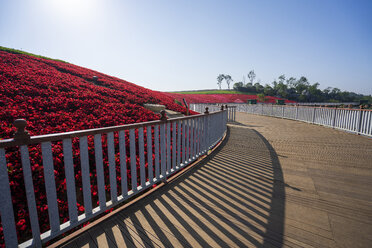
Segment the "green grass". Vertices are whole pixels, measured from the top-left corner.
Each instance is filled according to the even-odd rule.
[[[23,54],[35,57],[40,58],[51,60],[67,63],[69,62],[67,62],[62,60],[56,59],[54,59],[47,57],[39,55],[37,55],[20,50],[9,48],[4,47],[0,46],[0,51],[4,51],[15,54]]]
[[[233,90],[220,90],[214,89],[212,90],[203,90],[185,91],[179,91],[169,92],[171,93],[188,94],[242,94],[251,95],[255,95],[258,93],[250,92],[241,92]]]

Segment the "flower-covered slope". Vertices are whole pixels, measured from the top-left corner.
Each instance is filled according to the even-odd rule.
[[[27,129],[34,135],[102,127],[154,120],[160,118],[147,109],[143,108],[143,104],[150,103],[163,104],[169,109],[180,112],[186,113],[186,109],[175,103],[173,98],[162,93],[153,91],[117,78],[71,64],[20,54],[15,54],[0,50],[0,138],[11,138],[15,130],[12,126],[13,121],[18,118],[25,118],[28,122]],[[93,81],[93,76],[99,77],[97,81]]]
[[[16,54],[0,50],[0,139],[12,138],[15,130],[13,123],[15,119],[23,118],[28,121],[27,129],[32,135],[36,135],[103,127],[155,120],[160,118],[142,106],[146,103],[164,104],[167,109],[185,113],[187,109],[175,103],[173,98],[162,93],[149,90],[123,80],[67,63],[40,58],[22,54]],[[31,232],[20,157],[16,148],[7,149],[6,157],[11,190],[13,207],[19,241],[23,242],[31,237]],[[49,230],[48,208],[44,180],[40,145],[29,146],[35,195],[41,232]],[[52,147],[54,159],[54,169],[60,219],[61,223],[68,221],[68,208],[66,194],[66,183],[61,142],[55,142]],[[94,155],[93,137],[88,136],[91,186],[93,206],[98,206],[96,174]],[[79,156],[79,143],[78,139],[73,139],[74,153],[73,151],[76,186],[77,191],[81,193],[82,187],[81,172]],[[103,136],[103,148],[105,188],[110,193],[107,153],[107,144]],[[80,215],[84,210],[83,200],[77,197],[77,205]],[[0,247],[4,247],[3,233],[0,218]],[[132,182],[129,167],[127,173],[128,182]],[[118,187],[121,182],[121,177],[117,175]],[[116,166],[117,174],[121,176],[119,166]],[[115,160],[118,164],[119,156],[115,156]],[[118,145],[117,135],[114,146]],[[93,80],[93,76],[97,76],[97,80]],[[139,170],[139,163],[136,169]]]

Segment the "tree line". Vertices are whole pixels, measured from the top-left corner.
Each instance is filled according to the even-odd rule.
[[[372,101],[372,95],[368,96],[347,91],[342,91],[338,88],[327,87],[323,90],[319,89],[319,83],[315,83],[311,84],[306,77],[302,76],[298,79],[294,77],[287,78],[285,75],[281,75],[270,84],[261,85],[260,79],[256,81],[256,75],[253,69],[247,75],[248,81],[245,83],[245,76],[243,77],[243,81],[237,82],[233,84],[233,89],[240,92],[244,92],[268,96],[274,96],[296,101],[301,102],[356,102],[360,100],[369,100],[370,104]],[[231,76],[229,75],[220,74],[217,78],[217,83],[220,90],[223,80],[225,80],[229,90],[230,88],[230,84],[233,80]]]

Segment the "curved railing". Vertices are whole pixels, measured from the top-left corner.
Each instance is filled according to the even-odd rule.
[[[221,140],[225,134],[228,112],[224,110],[211,113],[207,110],[204,114],[168,119],[163,115],[162,120],[118,126],[36,136],[30,137],[25,129],[26,125],[26,120],[16,120],[15,125],[18,129],[14,138],[0,141],[0,209],[4,238],[6,247],[20,247],[40,246],[46,242],[85,222],[160,182],[167,178],[205,154]],[[20,240],[16,237],[23,231],[17,230],[13,207],[14,201],[24,201],[24,205],[28,210],[30,237],[26,240]],[[10,170],[9,165],[22,167],[22,175],[24,182],[26,199],[15,199],[9,183]],[[62,168],[65,177],[68,211],[66,219],[61,218],[56,186],[56,173],[57,167]],[[45,187],[48,216],[48,230],[41,230],[40,225],[47,220],[40,219],[39,202],[35,195],[35,187]],[[35,170],[42,170],[45,184],[40,186],[35,180]],[[76,169],[81,169],[81,192],[76,183]],[[98,204],[94,203],[92,199],[92,193],[98,194]],[[35,162],[39,159],[42,166],[35,169]],[[78,204],[84,207],[83,212],[77,208]],[[91,188],[94,181],[97,191]],[[55,149],[58,143],[63,149]],[[39,155],[35,152],[34,148],[38,149]]]
[[[325,126],[358,134],[372,137],[372,110],[364,109],[355,109],[337,108],[321,107],[299,106],[278,105],[266,104],[234,104],[232,103],[227,105],[229,112],[229,120],[235,121],[235,111],[261,115],[277,117],[301,121]],[[212,108],[213,105],[217,108],[216,104],[190,104],[191,108],[197,110],[206,107]]]
[[[236,106],[232,105],[223,104],[201,103],[191,103],[190,105],[190,109],[197,112],[203,112],[205,108],[208,108],[213,111],[217,111],[223,106],[228,111],[227,116],[229,122],[234,122],[236,118]]]

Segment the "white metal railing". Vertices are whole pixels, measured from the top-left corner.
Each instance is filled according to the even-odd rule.
[[[198,103],[191,103],[190,105],[190,109],[197,112],[201,113],[205,110],[204,109],[208,107],[210,111],[211,110],[214,111],[218,111],[223,108],[227,109],[228,111],[228,122],[235,122],[236,118],[236,106],[232,105],[222,104],[216,104]]]
[[[163,112],[162,120],[134,124],[29,137],[24,129],[27,124],[25,120],[16,120],[15,125],[17,129],[14,139],[0,140],[0,211],[4,237],[6,247],[22,247],[39,246],[52,239],[81,224],[157,183],[162,181],[206,153],[222,139],[225,132],[229,112],[225,110],[215,112],[177,118],[167,120]],[[7,164],[12,162],[23,168],[23,176],[26,192],[26,199],[15,199],[24,200],[28,210],[30,228],[32,232],[28,240],[18,240],[13,207]],[[33,178],[33,153],[29,150],[32,145],[38,145],[41,152],[42,161],[50,228],[42,233],[40,226],[41,222],[46,222],[38,217],[37,202],[34,190],[35,182]],[[64,158],[60,161],[65,174],[68,208],[68,222],[60,219],[55,177],[56,156]],[[82,191],[79,199],[77,199],[75,178],[76,160],[80,161]],[[91,184],[92,180],[96,180],[99,204],[92,204],[92,195]],[[63,156],[51,152],[56,142],[61,142],[63,149],[59,151]],[[110,191],[105,189],[105,181],[104,168],[108,171]],[[80,215],[77,207],[78,200],[84,206],[84,212]],[[18,161],[8,161],[12,159],[17,160],[17,156],[5,156],[9,151],[18,154]],[[116,174],[119,168],[121,181],[117,181]],[[91,175],[93,168],[96,172],[96,177],[92,179],[95,175]],[[145,149],[147,149],[147,158],[145,158]],[[79,156],[76,157],[77,149]]]
[[[286,105],[292,105],[309,106],[334,106],[345,105],[343,106],[352,105],[359,105],[359,102],[295,102],[293,103],[286,103]]]
[[[242,112],[262,115],[278,117],[296,120],[330,127],[371,137],[372,135],[372,110],[349,109],[316,107],[294,106],[259,104],[252,105],[246,104],[237,104],[237,111]]]

